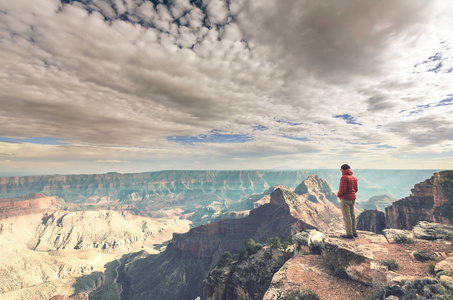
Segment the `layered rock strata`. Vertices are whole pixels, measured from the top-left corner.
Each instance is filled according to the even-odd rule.
[[[86,175],[50,175],[0,178],[0,198],[12,198],[31,193],[42,193],[49,196],[57,196],[64,199],[68,202],[95,205],[135,204],[141,210],[156,211],[165,207],[170,203],[174,206],[197,205],[205,206],[209,203],[226,199],[234,201],[245,199],[253,194],[261,193],[272,186],[280,184],[293,188],[301,182],[311,174],[316,174],[325,179],[337,189],[341,174],[338,169],[305,171],[166,171],[146,173],[124,174],[114,173]],[[425,170],[360,170],[357,174],[360,183],[359,202],[378,194],[386,193],[401,198],[415,183],[431,175],[433,171]],[[240,210],[252,208],[241,208]]]
[[[105,264],[112,260],[117,254],[149,247],[149,251],[159,252],[152,249],[153,245],[158,245],[170,239],[174,232],[185,232],[189,230],[190,221],[172,217],[153,219],[135,215],[128,211],[104,211],[106,210],[68,212],[54,209],[54,199],[43,196],[33,196],[29,199],[24,198],[12,203],[26,203],[27,208],[16,215],[0,219],[0,299],[48,299],[52,296],[60,294],[71,295],[79,289],[87,289],[87,294],[90,290],[89,286],[96,287],[102,276],[92,275],[102,273]],[[53,209],[47,209],[50,204]]]
[[[30,214],[50,209],[57,209],[59,203],[63,203],[63,200],[57,197],[53,196],[47,196],[41,193],[36,193],[32,194],[26,195],[16,198],[0,199],[0,219],[4,219],[13,216],[21,215]]]
[[[420,221],[427,221],[448,224],[453,223],[453,171],[442,171],[444,172],[435,173],[430,179],[415,185],[410,196],[395,202],[390,206],[385,209],[386,213],[386,223],[389,228],[405,229],[410,230]]]
[[[265,243],[270,237],[278,237],[283,240],[302,230],[315,228],[328,229],[340,226],[341,218],[341,212],[334,204],[329,201],[322,191],[328,191],[328,195],[335,193],[327,182],[316,176],[310,176],[308,180],[303,182],[304,189],[298,188],[300,195],[283,188],[276,188],[270,196],[270,202],[251,211],[247,217],[240,219],[229,219],[193,228],[186,234],[175,234],[164,253],[132,263],[125,268],[125,281],[129,286],[122,297],[137,299],[145,299],[149,297],[156,299],[188,299],[192,300],[199,296],[205,299],[202,283],[204,279],[215,266],[221,254],[225,251],[237,253],[244,248],[244,244],[247,239],[251,238],[260,243]],[[151,269],[154,270],[153,274],[145,271]]]
[[[334,201],[338,203],[338,198],[330,185],[324,180],[315,175],[311,175],[296,188],[295,192],[282,189],[277,189],[272,193],[270,203],[282,206],[294,216],[299,219],[314,226],[323,231],[338,228],[342,225],[342,215],[340,209],[328,199],[334,199]],[[286,199],[286,201],[282,201],[282,199]]]
[[[335,191],[329,183],[325,180],[321,178],[316,174],[311,175],[299,185],[295,188],[294,193],[300,195],[308,195],[307,200],[316,203],[327,205],[334,204],[338,208],[340,208],[340,203]]]
[[[151,256],[131,264],[125,270],[130,293],[124,296],[135,299],[146,299],[150,297],[154,299],[194,299],[199,296],[205,298],[202,283],[209,271],[213,269],[222,253],[226,251],[237,253],[244,248],[244,243],[249,237],[258,242],[264,243],[271,237],[277,236],[284,239],[305,228],[312,228],[314,227],[292,216],[289,211],[280,206],[269,203],[251,211],[249,216],[242,219],[225,220],[191,229],[187,234],[175,234],[171,242],[163,253],[155,256]],[[148,273],[147,270],[154,270]]]

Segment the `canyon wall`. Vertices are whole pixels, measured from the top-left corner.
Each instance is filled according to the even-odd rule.
[[[384,212],[376,210],[366,210],[359,214],[356,220],[356,224],[357,230],[374,232],[375,233],[382,234],[383,231],[386,227],[385,220],[385,216]]]
[[[134,299],[188,299],[192,300],[199,296],[205,299],[202,283],[208,274],[215,266],[222,253],[228,251],[234,254],[245,248],[245,241],[250,238],[259,243],[265,243],[272,237],[278,237],[283,240],[304,229],[319,228],[326,229],[339,227],[341,212],[334,204],[328,201],[333,190],[326,181],[316,176],[311,176],[302,182],[298,190],[300,195],[282,187],[277,188],[270,194],[270,202],[250,211],[247,217],[240,219],[229,219],[193,228],[186,234],[174,234],[172,240],[163,253],[135,261],[126,266],[124,270],[125,274],[123,297]],[[320,191],[319,187],[323,187],[325,194]]]
[[[43,211],[47,209],[55,208],[64,201],[54,196],[47,196],[41,193],[35,193],[33,194],[26,195],[16,198],[0,199],[0,219],[4,219],[16,215],[20,215],[29,214],[40,211]]]
[[[388,228],[406,229],[410,230],[420,221],[427,221],[448,224],[453,223],[453,171],[443,171],[434,174],[431,178],[415,185],[411,191],[411,195],[401,200],[395,202],[390,206],[385,209],[386,217],[386,224]]]
[[[0,299],[48,299],[57,294],[71,295],[75,293],[88,293],[104,280],[104,265],[114,261],[119,254],[145,249],[152,253],[160,253],[153,248],[169,240],[174,232],[188,232],[191,221],[182,219],[169,213],[166,217],[150,218],[137,215],[130,211],[95,210],[89,211],[67,211],[59,209],[66,206],[63,200],[56,197],[47,197],[40,193],[13,199],[2,199],[0,214],[0,279]]]
[[[165,204],[177,204],[183,202],[232,199],[233,200],[244,199],[255,193],[261,193],[270,187],[276,185],[283,185],[294,188],[311,174],[316,174],[325,180],[337,190],[341,174],[340,170],[302,170],[300,171],[170,171],[124,174],[116,173],[81,175],[48,175],[0,178],[0,198],[11,198],[33,193],[42,193],[48,196],[58,196],[68,202],[82,202],[87,204],[125,202],[132,203],[153,200],[149,203],[141,205],[154,211]],[[431,176],[434,171],[426,170],[355,170],[360,184],[359,201],[364,201],[375,195],[382,194],[389,194],[396,198],[403,198],[413,185]]]

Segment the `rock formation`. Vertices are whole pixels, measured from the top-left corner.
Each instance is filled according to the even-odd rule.
[[[120,212],[112,211],[93,211],[63,212],[59,211],[51,214],[44,215],[42,222],[37,228],[36,244],[32,249],[42,251],[66,249],[80,249],[95,248],[102,251],[120,253],[143,247],[151,247],[169,239],[174,231],[183,232],[188,231],[190,222],[186,220],[170,219],[165,223],[160,220],[156,220],[145,217],[137,216],[125,211]]]
[[[292,215],[324,231],[333,228],[339,228],[342,223],[342,215],[340,209],[328,199],[334,199],[338,204],[338,200],[331,186],[324,180],[315,175],[312,175],[300,185],[296,189],[294,193],[290,191],[281,189],[276,189],[271,195],[270,203],[283,206],[286,209],[290,211]],[[299,194],[295,194],[296,190]],[[286,201],[282,201],[282,199],[286,199]]]
[[[385,219],[385,213],[377,210],[366,210],[359,214],[359,215],[356,220],[357,228],[357,230],[368,231],[380,234],[382,234],[382,231],[386,228]]]
[[[301,195],[308,195],[308,200],[312,202],[326,205],[333,204],[338,208],[340,208],[340,203],[335,191],[333,189],[331,185],[325,180],[316,175],[311,175],[299,185],[295,188],[294,193]]]
[[[246,199],[252,194],[261,193],[270,187],[281,184],[293,188],[312,174],[316,174],[337,188],[341,174],[338,170],[319,170],[309,171],[167,171],[146,173],[126,174],[113,173],[86,175],[49,175],[0,178],[0,198],[13,198],[32,193],[42,193],[48,196],[58,196],[67,202],[91,205],[102,205],[133,204],[143,211],[151,212],[159,210],[169,205],[194,208],[204,207],[213,202],[228,199],[235,201]],[[378,194],[390,194],[396,197],[402,197],[416,183],[432,174],[429,170],[403,170],[399,171],[379,170],[360,170],[357,174],[360,183],[359,202]],[[233,210],[243,210],[252,208],[237,208]]]
[[[418,239],[431,240],[445,239],[448,240],[453,238],[453,225],[448,224],[444,224],[425,222],[420,222],[414,227],[413,231],[414,237]]]
[[[386,208],[386,221],[387,227],[411,230],[420,221],[428,221],[446,224],[453,223],[453,171],[442,171],[433,175],[430,179],[415,185],[410,196],[395,202],[391,206]]]
[[[156,253],[152,248],[170,239],[174,232],[185,232],[189,229],[190,221],[172,217],[153,219],[136,215],[129,211],[96,210],[92,211],[65,211],[57,209],[66,205],[60,198],[37,195],[3,201],[3,211],[0,218],[0,299],[48,299],[56,295],[71,295],[78,291],[87,294],[101,282],[104,265],[115,258],[116,254],[140,249],[144,247]]]
[[[377,195],[370,198],[368,201],[360,203],[361,207],[365,210],[375,210],[384,211],[386,207],[390,206],[397,199],[395,199],[391,196],[384,194],[380,194],[382,195]]]
[[[309,291],[312,295],[316,295],[321,299],[331,300],[336,299],[383,299],[392,295],[399,297],[393,299],[415,299],[416,294],[434,298],[453,294],[453,273],[452,260],[453,252],[450,241],[432,241],[416,240],[410,244],[391,244],[381,235],[368,232],[359,232],[359,238],[352,240],[339,239],[339,233],[331,233],[323,236],[322,243],[322,256],[303,251],[295,251],[295,256],[287,261],[273,276],[272,281],[263,298],[267,300],[288,299],[297,299],[305,291]],[[428,268],[434,262],[428,261],[415,261],[411,253],[424,251],[427,249],[436,254],[434,272],[436,278],[425,279]],[[297,240],[295,249],[306,246],[308,237],[317,235],[309,233]],[[215,277],[217,273],[211,272],[210,282],[224,282]],[[226,299],[213,293],[212,300]],[[241,290],[242,295],[248,295],[248,289]],[[438,287],[430,289],[433,284]],[[393,260],[393,265],[388,264]],[[247,265],[247,261],[242,264]],[[245,297],[244,299],[254,299]]]
[[[284,251],[280,249],[274,249],[267,247],[254,254],[244,254],[248,257],[237,257],[225,265],[219,265],[211,271],[203,283],[207,300],[224,299],[262,299],[270,284],[273,276],[289,258],[288,254]]]
[[[351,241],[339,239],[338,234],[330,232],[342,225],[341,212],[333,202],[335,193],[328,183],[317,176],[311,176],[295,189],[271,186],[280,183],[295,187],[294,176],[300,181],[301,172],[181,172],[177,171],[136,174],[73,175],[67,176],[32,176],[28,178],[0,178],[0,191],[4,197],[13,197],[28,189],[43,194],[0,201],[4,220],[0,215],[0,247],[3,257],[0,261],[0,290],[7,299],[29,298],[33,294],[38,299],[48,299],[56,295],[84,297],[88,295],[101,299],[194,299],[198,297],[233,294],[245,298],[262,294],[270,274],[279,268],[272,264],[263,265],[261,259],[238,264],[230,271],[221,273],[222,279],[210,278],[221,287],[212,285],[208,294],[203,291],[202,282],[215,266],[224,250],[236,254],[243,248],[246,239],[251,238],[262,243],[275,236],[284,239],[299,232],[300,241],[308,248],[308,253],[298,245],[295,257],[287,262],[275,275],[266,298],[287,294],[289,287],[321,287],[319,282],[313,286],[309,279],[336,277],[344,273],[354,284],[345,283],[355,293],[369,284],[381,282],[383,271],[380,261],[394,253],[400,244],[384,242],[371,233],[359,232],[359,238]],[[245,213],[256,205],[245,218],[223,220],[193,228],[185,234],[174,234],[165,251],[157,255],[144,251],[124,255],[120,258],[114,255],[164,241],[178,224],[188,226],[190,220],[207,224],[214,216],[227,215],[229,210]],[[433,213],[437,219],[448,219],[448,205],[452,187],[439,178],[433,190]],[[78,205],[93,205],[95,211],[89,211],[63,203],[54,195],[66,197]],[[452,256],[440,243],[434,246],[437,261]],[[159,220],[155,223],[133,213],[133,207],[138,207]],[[425,226],[421,235],[440,237],[439,230]],[[415,252],[417,246],[430,247],[417,240],[401,255]],[[401,276],[408,275],[406,265],[411,266],[412,260],[401,260]],[[314,227],[324,231],[326,235],[301,232]],[[126,207],[130,210],[117,212],[104,209],[109,207],[122,208]],[[387,284],[394,279],[393,274],[384,270]],[[248,284],[245,275],[248,271],[256,274]],[[412,193],[418,197],[425,194],[427,188]],[[325,268],[328,256],[333,261],[332,268]],[[442,265],[442,276],[448,276],[448,268]],[[258,194],[267,189],[273,193],[266,195]],[[299,285],[298,277],[307,279]],[[339,174],[329,176],[337,181]],[[294,276],[286,272],[294,272],[302,276]],[[321,251],[325,256],[312,255]],[[335,281],[325,281],[334,286]],[[166,209],[170,203],[173,209]]]
[[[64,201],[58,197],[52,196],[47,196],[41,193],[35,193],[33,194],[26,195],[16,198],[4,199],[0,199],[0,219],[4,219],[9,217],[9,216],[29,214],[48,209],[57,209],[59,202],[60,204]]]
[[[194,299],[199,296],[204,297],[202,283],[209,272],[215,266],[220,255],[225,251],[237,254],[244,246],[245,240],[252,238],[259,242],[264,243],[271,237],[277,236],[284,239],[305,228],[312,228],[314,227],[292,216],[289,211],[278,205],[270,203],[261,206],[251,211],[249,216],[242,219],[231,219],[200,226],[192,229],[187,234],[175,234],[171,242],[163,253],[155,256],[151,256],[131,264],[125,270],[130,293],[124,296],[135,299],[143,299],[147,296],[156,299]],[[154,272],[147,272],[147,270],[154,270]]]
[[[341,212],[321,191],[318,187],[323,187],[322,191],[327,191],[330,196],[334,191],[326,182],[318,177],[310,177],[304,183],[306,190],[299,189],[301,196],[283,188],[276,188],[270,196],[270,202],[251,211],[247,217],[240,219],[228,219],[193,228],[186,234],[174,234],[173,239],[162,254],[148,257],[130,264],[125,269],[126,284],[130,286],[124,290],[123,297],[137,299],[144,299],[148,297],[156,299],[194,299],[199,296],[205,298],[202,285],[202,281],[215,266],[221,254],[225,251],[237,253],[243,248],[246,240],[251,238],[260,243],[265,243],[270,237],[278,237],[283,240],[304,229],[319,227],[324,229],[334,227],[339,227]],[[151,269],[156,271],[152,273],[145,271]]]

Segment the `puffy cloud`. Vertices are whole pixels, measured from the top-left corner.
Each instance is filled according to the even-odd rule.
[[[300,0],[290,2],[233,0],[210,0],[194,3],[187,0],[175,0],[166,5],[149,1],[118,0],[74,1],[63,5],[60,1],[35,0],[31,3],[21,0],[0,3],[0,108],[2,135],[11,138],[46,137],[68,141],[69,145],[38,145],[0,143],[0,153],[9,160],[4,167],[26,166],[25,162],[58,162],[61,171],[65,161],[84,161],[87,168],[92,161],[130,171],[147,161],[155,168],[191,168],[191,163],[197,161],[200,168],[267,168],[283,166],[312,167],[327,167],[338,159],[350,158],[369,166],[384,166],[386,160],[398,165],[393,158],[423,151],[448,153],[453,150],[451,141],[452,107],[447,100],[451,94],[452,47],[450,14],[453,6],[451,1],[327,1],[319,2]],[[207,136],[217,129],[226,135],[251,137],[240,143],[210,143],[208,139],[201,143],[182,145],[168,138],[174,136],[189,137]],[[446,161],[437,159],[438,166]],[[371,164],[364,157],[372,157]]]
[[[211,23],[216,24],[225,24],[229,15],[227,4],[224,0],[203,0],[203,4],[206,8],[207,12],[207,15]]]

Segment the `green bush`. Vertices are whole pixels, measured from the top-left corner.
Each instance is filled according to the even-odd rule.
[[[255,245],[256,245],[255,241],[251,238],[250,238],[246,240],[245,245],[245,249],[249,252],[253,252],[254,250]]]
[[[230,252],[226,251],[221,255],[221,259],[220,257],[218,264],[220,266],[225,266],[226,264],[232,260],[232,254]]]
[[[290,246],[289,245],[288,241],[284,241],[286,242],[283,242],[282,247],[285,251],[286,253],[286,249]]]
[[[394,271],[398,270],[399,266],[394,259],[390,259],[392,260],[385,260],[381,262],[383,265],[388,267],[388,270],[393,271]]]
[[[290,249],[286,252],[286,256],[289,258],[293,257],[294,255],[294,251],[291,249]]]
[[[295,243],[293,239],[291,238],[293,237],[288,237],[290,238],[287,238],[285,242],[288,242],[289,245],[293,245]]]
[[[259,250],[263,249],[263,245],[259,243],[256,243],[253,249],[254,253],[258,252]]]
[[[279,237],[269,238],[269,243],[273,249],[276,249],[281,248],[282,244],[281,245],[281,241]]]
[[[257,243],[252,239],[250,238],[246,240],[245,245],[246,251],[250,254],[254,254],[256,253],[263,248],[263,245],[259,243]]]

